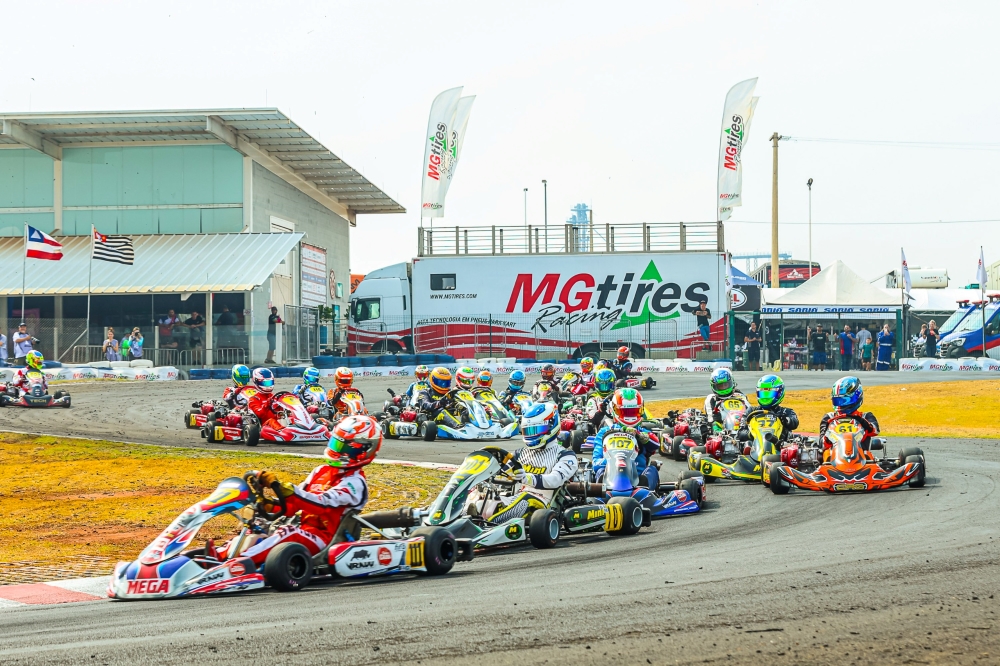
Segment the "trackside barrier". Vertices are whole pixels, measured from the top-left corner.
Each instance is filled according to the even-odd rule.
[[[722,367],[731,368],[733,364],[729,361],[692,361],[684,359],[674,360],[644,360],[633,363],[634,370],[643,374],[676,373],[711,373],[714,369]],[[505,376],[516,370],[521,370],[527,374],[538,374],[545,363],[520,364],[516,363],[480,363],[467,365],[474,371],[489,370],[494,376]],[[416,366],[386,367],[374,367],[350,368],[356,378],[382,377],[412,377]],[[580,365],[576,363],[554,364],[557,378],[563,373],[570,371],[580,372]],[[320,377],[331,377],[336,370],[330,369],[320,369]],[[454,363],[450,364],[440,364],[454,373],[461,365]]]
[[[1000,360],[988,358],[971,358],[949,359],[927,358],[906,358],[899,361],[899,370],[909,372],[1000,372]]]
[[[177,369],[173,367],[156,367],[152,368],[140,367],[133,368],[85,367],[69,367],[44,369],[43,373],[49,381],[121,380],[136,381],[166,381],[177,380],[179,374]],[[0,369],[0,383],[12,381],[15,369]]]

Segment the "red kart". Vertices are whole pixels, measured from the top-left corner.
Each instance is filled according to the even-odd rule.
[[[685,460],[691,448],[706,442],[706,436],[709,429],[707,416],[700,410],[692,408],[679,412],[673,410],[668,413],[667,417],[661,419],[666,429],[660,445],[660,454],[666,457],[671,457],[677,460]]]
[[[223,416],[230,412],[230,407],[223,399],[216,400],[198,401],[192,403],[192,409],[184,416],[185,420],[185,426],[192,429],[199,428],[203,429],[209,420],[214,419],[221,422]],[[252,386],[248,386],[243,389],[241,394],[247,401],[259,390]]]
[[[277,429],[266,425],[262,425],[257,415],[249,411],[236,410],[208,419],[201,433],[210,442],[220,442],[241,441],[250,446],[256,446],[260,440],[278,442],[304,442],[329,441],[330,433],[326,424],[316,420],[295,394],[288,392],[279,392],[274,395],[271,402],[271,408],[285,424]]]

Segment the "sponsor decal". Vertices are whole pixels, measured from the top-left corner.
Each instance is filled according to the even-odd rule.
[[[733,310],[740,307],[746,303],[748,299],[746,294],[738,288],[733,288],[731,291],[731,295],[732,301],[731,306]]]
[[[203,585],[224,578],[226,573],[225,570],[219,570],[202,577],[194,585]]]
[[[422,538],[418,541],[408,543],[406,558],[406,565],[409,567],[424,567],[424,542]]]
[[[430,145],[427,168],[427,176],[435,181],[439,181],[442,162],[444,154],[447,149],[448,133],[448,126],[444,123],[438,123],[435,133],[429,137]],[[430,209],[442,208],[440,204],[423,203],[423,208]]]
[[[127,594],[162,594],[169,593],[170,583],[169,579],[143,579],[128,581]]]
[[[833,489],[836,491],[842,491],[863,490],[867,489],[867,484],[863,482],[856,482],[852,483],[840,483],[834,484]]]
[[[369,560],[364,562],[349,562],[347,566],[349,569],[353,570],[370,568],[374,568],[374,562]]]
[[[724,130],[723,142],[726,147],[723,165],[725,169],[736,171],[741,160],[741,155],[745,130],[745,123],[743,117],[738,114],[734,114],[731,119],[731,125]],[[739,198],[739,194],[722,193],[719,200],[735,199]]]
[[[505,528],[504,532],[507,538],[511,540],[517,540],[521,539],[523,530],[519,523],[512,523]]]
[[[589,509],[586,515],[585,522],[588,522],[604,518],[605,511],[602,509]]]
[[[366,559],[370,559],[371,556],[370,551],[363,549],[352,552],[351,560]]]
[[[234,576],[241,576],[245,574],[246,570],[245,565],[239,562],[232,562],[229,566],[230,573]]]
[[[378,551],[377,556],[379,564],[383,566],[387,566],[391,563],[392,559],[392,555],[389,549],[384,547],[380,547]]]

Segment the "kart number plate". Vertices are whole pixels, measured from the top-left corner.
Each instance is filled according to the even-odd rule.
[[[842,483],[834,484],[833,489],[836,491],[846,491],[863,490],[867,489],[867,484],[863,482],[856,482],[852,483]]]
[[[731,411],[739,411],[744,409],[744,405],[741,401],[733,399],[724,401],[724,409]]]
[[[630,450],[636,448],[636,442],[632,437],[624,435],[609,436],[605,440],[605,449],[610,450]]]
[[[473,396],[470,392],[466,391],[459,391],[457,394],[457,398],[461,400],[470,401],[474,400]]]
[[[415,436],[417,433],[417,425],[412,423],[392,423],[389,425],[391,434],[398,436]]]
[[[857,424],[852,421],[844,421],[842,422],[838,422],[834,428],[834,431],[838,433],[854,433],[859,431]]]
[[[418,541],[409,542],[407,546],[406,557],[406,566],[413,568],[421,568],[425,566],[424,557],[424,540],[422,539]]]

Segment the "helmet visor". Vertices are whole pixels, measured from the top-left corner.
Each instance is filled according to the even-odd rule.
[[[858,396],[853,393],[845,395],[839,395],[833,396],[832,401],[833,405],[839,408],[853,406],[858,400]]]
[[[257,381],[258,386],[263,389],[270,389],[274,387],[274,378],[262,378]]]
[[[551,424],[547,422],[543,423],[525,426],[523,429],[523,438],[537,438],[550,432],[551,428]]]
[[[779,399],[782,393],[781,388],[770,388],[768,389],[759,389],[757,393],[759,403],[766,406],[773,404]]]
[[[636,421],[640,418],[641,408],[637,406],[629,406],[625,407],[621,407],[618,411],[621,419],[630,422]]]
[[[524,384],[525,383],[523,379],[509,379],[509,385],[514,388],[519,389],[523,388]]]
[[[614,385],[614,380],[598,380],[594,383],[598,391],[604,393],[608,392],[612,390]]]
[[[438,377],[432,375],[430,378],[430,382],[435,392],[444,394],[450,390],[451,384],[450,380]]]

